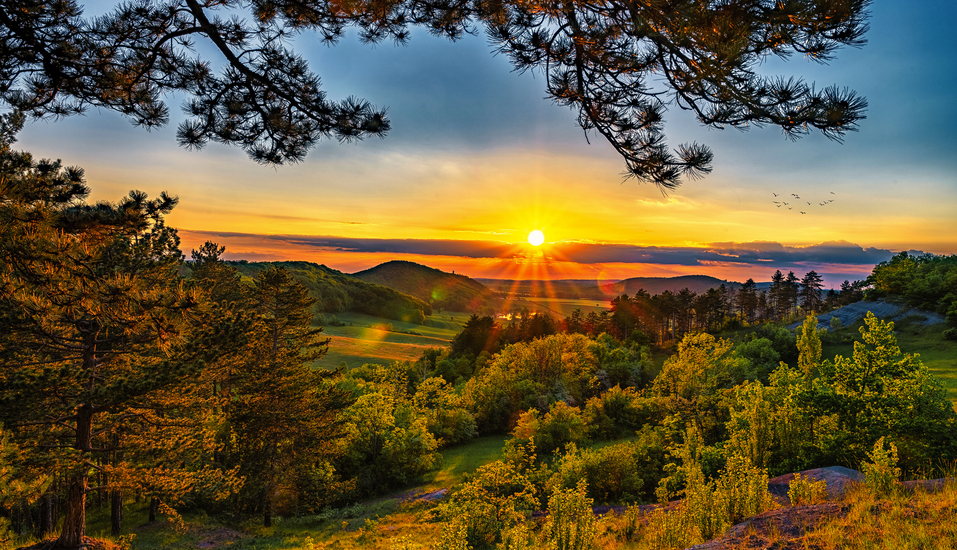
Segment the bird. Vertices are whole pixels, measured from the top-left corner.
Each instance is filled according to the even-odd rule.
[[[834,192],[830,192],[830,194],[835,195],[835,193]]]
[[[771,201],[775,204],[779,204],[779,201]]]
[[[807,213],[803,211],[799,212],[802,214],[806,214]]]
[[[772,191],[772,193],[776,198],[778,195],[777,193],[773,193]]]
[[[784,202],[783,203],[784,205],[788,205],[790,203]]]
[[[809,201],[806,202],[808,203],[806,204],[811,205],[811,202]]]
[[[779,207],[779,208],[783,205],[778,204],[777,207]]]
[[[788,207],[789,210],[792,210],[792,207]]]

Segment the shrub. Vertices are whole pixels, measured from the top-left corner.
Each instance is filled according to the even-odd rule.
[[[586,481],[590,497],[607,504],[632,502],[642,499],[645,493],[644,466],[639,456],[637,443],[629,442],[596,449],[579,450],[574,446],[570,446],[568,452],[554,465],[555,473],[550,481],[553,486],[568,489],[575,488],[580,481]]]
[[[796,506],[806,504],[814,504],[822,501],[826,499],[826,480],[815,481],[797,472],[789,484],[788,494],[792,506]]]
[[[588,550],[596,548],[597,530],[597,522],[591,507],[593,500],[587,497],[587,484],[583,479],[579,481],[574,489],[564,489],[560,487],[555,487],[550,495],[548,507],[548,518],[543,529],[542,537],[547,543],[547,547],[554,550]]]
[[[950,340],[957,340],[957,327],[952,327],[954,328],[949,328],[943,331],[943,338]]]
[[[867,453],[870,462],[862,463],[862,470],[865,476],[865,486],[877,496],[887,496],[892,493],[902,472],[897,466],[898,459],[897,446],[889,442],[889,449],[884,449],[884,437],[881,437],[875,444],[872,451]]]

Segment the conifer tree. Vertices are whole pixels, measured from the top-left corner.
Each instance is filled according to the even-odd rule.
[[[256,0],[250,3],[237,0],[132,0],[99,18],[84,18],[77,0],[0,0],[0,100],[37,117],[72,115],[93,106],[114,109],[146,128],[164,125],[170,118],[163,96],[173,92],[185,93],[187,118],[176,132],[181,145],[199,149],[211,140],[243,147],[255,161],[270,163],[298,162],[319,139],[332,137],[344,141],[384,135],[391,126],[384,112],[359,99],[327,101],[317,76],[291,48],[292,38],[311,29],[326,43],[335,43],[349,27],[356,27],[361,41],[407,41],[413,25],[454,40],[483,26],[496,51],[508,57],[518,71],[541,71],[549,99],[577,111],[580,127],[604,137],[625,160],[628,175],[669,190],[679,185],[682,177],[699,177],[711,171],[712,152],[696,142],[669,149],[664,136],[664,114],[670,104],[692,111],[702,125],[717,128],[775,125],[792,138],[817,130],[838,141],[862,119],[867,101],[838,86],[818,87],[795,78],[758,75],[757,68],[769,55],[785,58],[794,53],[823,63],[840,47],[863,45],[869,0],[736,0],[728,3],[705,0],[640,0],[597,3],[583,1],[377,0],[366,2]],[[209,67],[222,63],[223,70],[217,75]],[[197,41],[204,41],[211,49],[195,48]]]
[[[136,190],[117,203],[87,204],[83,171],[12,150],[11,144],[21,121],[15,114],[2,118],[0,142],[0,419],[20,445],[30,448],[37,466],[66,476],[65,515],[57,545],[73,549],[84,545],[85,507],[89,473],[96,466],[96,457],[113,450],[104,437],[137,422],[141,442],[151,440],[153,457],[170,452],[171,440],[148,435],[163,410],[184,410],[187,392],[167,392],[168,388],[195,379],[214,344],[215,328],[194,323],[195,315],[203,309],[202,294],[186,289],[178,275],[180,256],[176,232],[163,221],[177,200],[164,194],[152,200]],[[153,464],[182,489],[193,485],[181,474],[169,462]],[[135,471],[138,465],[127,460],[113,466],[113,485],[121,472]]]
[[[275,502],[280,495],[285,494],[294,500],[310,498],[321,506],[332,498],[330,489],[338,482],[330,461],[338,452],[336,441],[342,434],[341,426],[336,423],[336,414],[350,403],[351,397],[335,386],[333,381],[341,373],[312,366],[327,351],[329,340],[322,335],[322,328],[312,328],[312,307],[317,300],[310,297],[307,289],[282,267],[272,267],[256,275],[252,288],[246,289],[245,305],[257,318],[250,330],[249,343],[240,351],[246,357],[232,373],[229,383],[229,406],[224,415],[230,431],[230,443],[226,449],[230,462],[235,463],[246,480],[243,493],[252,507],[262,511],[264,526],[271,526]]]

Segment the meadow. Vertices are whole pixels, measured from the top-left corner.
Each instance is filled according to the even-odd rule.
[[[427,349],[447,347],[452,338],[460,331],[471,314],[467,313],[443,311],[428,317],[425,325],[421,325],[386,319],[358,313],[343,313],[335,316],[343,326],[333,326],[328,322],[333,316],[328,314],[323,331],[330,339],[329,351],[316,365],[328,368],[345,366],[347,370],[366,364],[387,364],[397,361],[416,361]]]

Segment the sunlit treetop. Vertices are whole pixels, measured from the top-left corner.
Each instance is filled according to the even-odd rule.
[[[797,78],[761,76],[754,69],[767,56],[787,57],[795,52],[819,61],[828,60],[840,46],[862,46],[869,0],[183,0],[123,2],[104,17],[85,18],[76,0],[0,0],[0,91],[3,103],[37,117],[61,117],[79,113],[91,106],[110,108],[148,128],[168,124],[169,110],[163,95],[174,91],[186,94],[186,118],[176,133],[181,146],[199,149],[211,140],[243,147],[256,162],[278,164],[301,161],[320,138],[348,141],[386,134],[391,127],[385,112],[360,99],[327,100],[317,75],[287,44],[301,31],[314,31],[317,40],[333,44],[352,26],[364,42],[407,41],[414,25],[450,39],[484,31],[498,52],[509,57],[517,70],[544,72],[547,97],[578,112],[579,125],[604,137],[625,160],[627,176],[672,190],[686,177],[700,177],[711,171],[712,152],[697,142],[669,148],[664,137],[664,115],[669,105],[693,111],[703,125],[715,127],[776,125],[792,138],[817,130],[838,141],[863,118],[866,100],[838,86],[816,89]],[[217,58],[205,59],[195,49],[198,39],[212,44]]]

